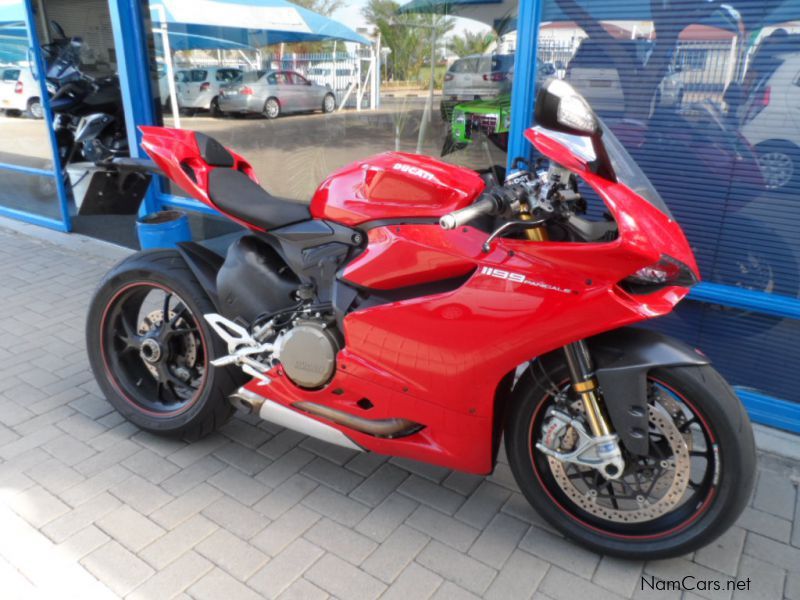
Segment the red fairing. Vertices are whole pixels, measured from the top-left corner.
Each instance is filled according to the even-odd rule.
[[[152,159],[172,181],[182,188],[186,193],[225,215],[232,220],[252,230],[262,230],[257,227],[220,210],[209,197],[208,184],[209,172],[215,168],[202,159],[194,131],[164,127],[140,126],[143,136],[141,145]],[[251,164],[239,155],[226,147],[234,159],[234,169],[241,171],[255,182],[259,183]]]
[[[484,189],[484,183],[478,173],[424,156],[395,152],[387,152],[350,165],[334,173],[323,182],[315,194],[310,206],[313,218],[331,220],[350,226],[356,226],[369,221],[404,218],[435,218],[470,205]]]

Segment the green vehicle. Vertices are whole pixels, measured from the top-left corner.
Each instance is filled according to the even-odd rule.
[[[461,147],[472,143],[478,134],[486,135],[493,143],[505,151],[507,147],[510,122],[511,94],[502,94],[494,98],[477,100],[460,103],[454,107],[451,119],[451,137],[454,144]]]

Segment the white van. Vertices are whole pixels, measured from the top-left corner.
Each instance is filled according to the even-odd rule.
[[[38,82],[28,66],[12,65],[0,66],[0,107],[8,116],[23,114],[36,119],[43,119],[44,113],[40,98],[40,87]]]

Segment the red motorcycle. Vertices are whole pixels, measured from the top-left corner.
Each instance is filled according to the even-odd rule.
[[[238,407],[281,425],[350,449],[410,458],[476,474],[492,472],[502,437],[516,482],[537,511],[564,534],[599,552],[638,559],[677,556],[713,541],[734,522],[748,501],[754,478],[755,450],[749,418],[735,394],[702,353],[664,335],[628,326],[669,313],[698,279],[698,270],[687,240],[658,194],[615,137],[567,83],[554,79],[543,86],[536,103],[536,126],[525,135],[548,160],[518,170],[502,185],[488,184],[475,172],[417,155],[388,152],[341,169],[321,184],[309,207],[272,196],[259,186],[250,163],[208,136],[184,130],[143,126],[143,146],[159,170],[190,194],[249,229],[222,256],[196,243],[180,243],[178,248],[141,252],[121,262],[102,280],[91,305],[86,332],[92,368],[107,399],[133,423],[153,432],[197,439],[221,427]],[[597,193],[608,211],[605,220],[587,219],[586,185]]]

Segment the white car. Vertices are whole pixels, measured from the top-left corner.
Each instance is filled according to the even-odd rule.
[[[12,65],[0,66],[0,110],[5,111],[7,115],[13,115],[24,114],[33,118],[39,119],[43,118],[44,113],[40,98],[40,87],[38,82],[28,66]]]
[[[352,65],[340,63],[327,62],[316,64],[308,68],[306,75],[307,79],[321,86],[328,86],[332,89],[339,91],[347,90],[350,85],[358,82],[358,72]]]
[[[220,115],[218,98],[221,86],[229,84],[241,76],[242,72],[239,68],[221,67],[197,67],[189,69],[180,69],[175,72],[177,95],[179,107],[190,111],[199,110],[209,110],[215,117]]]
[[[510,91],[512,83],[514,70],[514,54],[509,54],[484,55],[472,55],[457,59],[449,68],[444,77],[443,96],[440,109],[442,117],[445,121],[449,122],[455,105],[465,101],[494,98],[503,93]]]
[[[763,64],[757,80],[739,111],[741,121],[740,132],[755,150],[766,185],[769,189],[783,189],[791,184],[800,185],[800,53],[784,53],[775,55]]]

